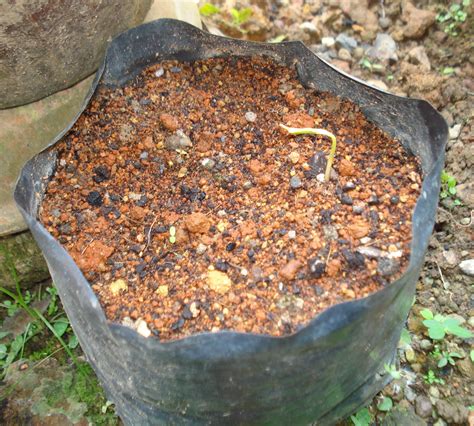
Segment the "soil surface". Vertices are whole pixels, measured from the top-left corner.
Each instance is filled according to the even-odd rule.
[[[165,341],[204,331],[231,330],[278,335],[291,334],[324,309],[339,302],[367,296],[399,276],[408,262],[412,211],[421,187],[416,158],[368,121],[354,104],[329,94],[302,88],[295,71],[264,58],[214,59],[192,63],[165,62],[145,70],[131,85],[119,90],[101,89],[77,123],[58,145],[58,169],[50,183],[40,216],[47,229],[65,246],[90,281],[110,320],[128,324],[146,336],[152,334]],[[337,153],[330,182],[323,181],[330,141],[320,136],[290,136],[279,124],[295,127],[320,127],[337,136]]]

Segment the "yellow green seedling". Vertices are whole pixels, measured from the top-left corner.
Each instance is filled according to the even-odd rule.
[[[329,181],[331,169],[334,161],[337,145],[336,138],[334,134],[324,129],[316,128],[294,128],[281,124],[279,125],[289,133],[293,135],[320,135],[325,136],[331,139],[332,143],[330,152],[328,158],[324,177],[325,181]]]

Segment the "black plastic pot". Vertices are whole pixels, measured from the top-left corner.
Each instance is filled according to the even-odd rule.
[[[318,316],[297,333],[283,338],[226,331],[200,334],[163,344],[156,339],[143,337],[130,328],[108,322],[91,287],[71,257],[37,220],[37,213],[48,179],[55,171],[55,152],[47,149],[25,164],[15,191],[15,199],[46,259],[63,304],[83,349],[124,422],[132,425],[159,424],[243,424],[300,425],[315,421],[319,424],[331,424],[359,408],[390,380],[383,372],[384,363],[392,361],[400,334],[413,300],[417,280],[434,222],[448,127],[437,111],[425,101],[402,98],[380,91],[339,72],[316,56],[301,43],[265,44],[234,40],[210,35],[182,22],[171,20],[159,20],[125,32],[112,41],[93,85],[123,86],[145,67],[163,60],[174,59],[189,61],[219,56],[267,55],[288,66],[296,66],[303,84],[347,98],[359,105],[368,118],[392,136],[399,139],[405,147],[420,159],[424,175],[422,191],[413,215],[413,235],[409,267],[400,279],[367,298],[334,306]],[[70,124],[52,143],[58,141],[74,123]],[[85,109],[91,97],[91,92],[83,104]]]

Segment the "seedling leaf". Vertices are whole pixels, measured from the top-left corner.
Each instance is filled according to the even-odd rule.
[[[0,344],[0,360],[4,359],[7,355],[7,346],[4,344]]]
[[[325,181],[329,181],[332,164],[333,164],[337,146],[336,138],[334,134],[324,129],[314,128],[295,128],[289,127],[282,124],[279,125],[289,133],[293,135],[301,135],[305,134],[314,135],[320,135],[325,136],[331,139],[332,143],[330,152],[328,158],[325,173]]]
[[[356,414],[351,416],[351,419],[354,425],[355,426],[369,426],[372,420],[372,416],[367,408],[362,408],[364,409],[359,410]]]
[[[220,9],[216,6],[210,3],[205,3],[204,5],[200,7],[199,11],[201,15],[206,17],[211,16],[220,12]]]
[[[75,349],[78,345],[79,343],[77,338],[75,334],[73,334],[69,339],[68,343],[68,347],[71,349]]]
[[[428,309],[423,309],[420,313],[422,317],[426,320],[432,320],[434,317],[432,311]]]
[[[434,340],[441,340],[444,338],[445,334],[445,329],[443,325],[439,322],[435,320],[427,320],[423,321],[423,323],[428,329],[428,333],[430,338]]]
[[[53,325],[55,332],[56,330],[57,335],[61,337],[66,331],[69,325],[69,320],[68,322],[67,318],[63,317],[55,321]]]
[[[377,409],[380,411],[385,412],[387,412],[391,410],[393,406],[393,403],[390,397],[384,397],[381,402],[377,405]]]
[[[452,326],[447,329],[448,332],[456,336],[464,339],[468,339],[472,337],[473,335],[470,331],[458,325],[454,326]]]

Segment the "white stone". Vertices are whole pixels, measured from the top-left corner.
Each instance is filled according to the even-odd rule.
[[[135,324],[136,328],[136,331],[141,335],[147,338],[151,335],[151,332],[148,327],[146,322],[142,319],[138,319]]]
[[[470,276],[474,276],[474,259],[469,259],[461,262],[459,265],[460,268],[463,273]]]
[[[296,237],[296,231],[292,230],[291,229],[288,233],[288,238],[291,239],[295,239]]]
[[[207,246],[202,243],[200,243],[196,249],[196,253],[199,255],[200,255],[204,254],[207,249]]]
[[[130,192],[128,195],[128,198],[134,201],[137,201],[141,199],[142,195],[142,194]]]
[[[245,118],[247,121],[252,123],[256,121],[257,117],[257,115],[253,112],[251,111],[249,111],[245,113]]]
[[[212,169],[215,165],[215,161],[209,158],[204,158],[201,162],[202,166],[207,169]]]
[[[310,34],[319,34],[319,33],[318,29],[314,23],[310,22],[302,22],[304,23],[300,24],[300,28],[301,30]]]
[[[462,126],[460,125],[462,124],[455,124],[454,126],[449,129],[449,138],[450,140],[454,140],[458,138],[460,134]]]
[[[321,44],[326,47],[330,48],[334,46],[335,44],[335,39],[332,37],[323,37],[321,40]]]

